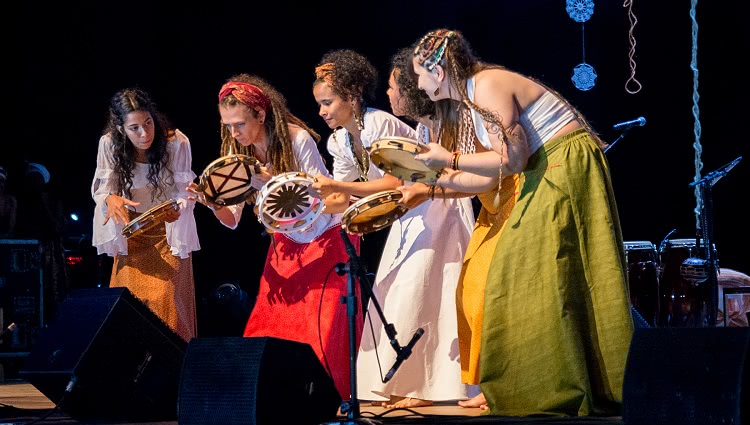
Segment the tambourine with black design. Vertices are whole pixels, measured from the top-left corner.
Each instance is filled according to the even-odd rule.
[[[260,190],[256,203],[258,219],[271,232],[289,233],[307,229],[322,213],[324,204],[322,200],[309,194],[308,188],[315,182],[314,178],[303,172],[299,171],[279,174],[270,179]]]
[[[253,174],[260,173],[260,162],[254,157],[241,154],[231,154],[216,159],[207,166],[199,179],[197,191],[203,192],[208,202],[221,206],[232,205],[248,200],[252,202],[258,191],[251,186],[251,179]]]
[[[425,151],[426,146],[412,139],[402,137],[392,136],[394,137],[382,138],[374,142],[369,149],[371,161],[379,168],[385,172],[405,181],[418,182],[429,184],[435,184],[443,169],[434,169],[427,166],[424,162],[414,159],[414,156]]]
[[[144,232],[163,222],[166,215],[172,210],[179,210],[179,206],[176,200],[171,199],[151,208],[134,219],[122,228],[122,235],[129,238]]]
[[[408,211],[408,207],[397,202],[402,199],[402,193],[395,190],[387,190],[385,191],[376,193],[360,199],[346,209],[342,217],[342,226],[349,234],[364,234],[376,231],[382,229],[391,225]]]

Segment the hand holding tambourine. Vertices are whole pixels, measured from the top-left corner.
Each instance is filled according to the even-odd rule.
[[[437,143],[428,143],[422,151],[414,156],[414,159],[422,162],[427,166],[434,169],[442,169],[448,167],[452,158],[453,154]]]
[[[429,199],[430,186],[420,183],[416,183],[411,185],[403,185],[396,188],[397,191],[401,192],[402,196],[398,203],[403,205],[410,209],[412,209]]]
[[[336,187],[336,181],[322,174],[319,174],[313,178],[314,182],[308,187],[309,192],[311,196],[321,199],[325,199],[330,195],[337,192]]]

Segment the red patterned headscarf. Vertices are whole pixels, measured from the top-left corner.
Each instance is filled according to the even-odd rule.
[[[259,107],[266,111],[268,111],[270,104],[269,98],[265,95],[261,89],[254,85],[243,82],[230,81],[224,84],[221,88],[218,98],[220,103],[227,95],[232,95],[242,103],[251,108]]]

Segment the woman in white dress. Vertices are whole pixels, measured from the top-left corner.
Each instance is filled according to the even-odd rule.
[[[392,224],[377,271],[373,292],[387,322],[393,326],[398,347],[405,348],[418,332],[425,332],[414,345],[411,355],[403,361],[391,379],[384,383],[384,377],[398,359],[386,327],[371,300],[357,358],[357,388],[359,397],[392,408],[426,406],[434,401],[463,399],[467,397],[466,385],[461,384],[456,325],[455,290],[461,268],[464,251],[469,239],[473,223],[473,214],[470,203],[456,200],[421,200],[407,205],[410,209]],[[320,114],[334,131],[328,142],[328,148],[334,159],[334,180],[323,180],[312,186],[320,188],[323,194],[333,191],[362,196],[417,183],[404,182],[380,170],[367,158],[367,162],[358,160],[374,142],[382,138],[397,136],[417,140],[417,133],[403,121],[384,111],[366,107],[367,89],[375,87],[374,69],[365,58],[349,50],[330,52],[323,57],[316,71],[316,80],[313,91],[320,108]],[[351,182],[353,174],[363,169],[363,162],[368,169],[368,182]]]

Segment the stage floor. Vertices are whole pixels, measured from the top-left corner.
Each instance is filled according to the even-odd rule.
[[[480,410],[463,408],[452,403],[440,403],[433,406],[410,409],[387,409],[380,407],[371,406],[369,402],[361,402],[360,407],[360,415],[355,418],[349,418],[345,415],[341,415],[331,423],[352,424],[388,424],[392,425],[421,424],[425,425],[474,424],[529,425],[622,425],[622,417],[546,418],[518,418],[483,416]],[[71,418],[64,413],[56,409],[54,403],[29,383],[22,380],[15,380],[0,383],[0,425],[47,424],[65,425],[82,424],[93,424],[96,422],[81,422]],[[279,412],[279,419],[274,425],[291,425],[296,423],[293,414],[286,412]],[[162,425],[176,425],[178,421],[166,422],[141,422],[141,424]],[[113,425],[128,425],[128,422],[107,422]],[[270,424],[247,424],[251,425],[272,425]]]

